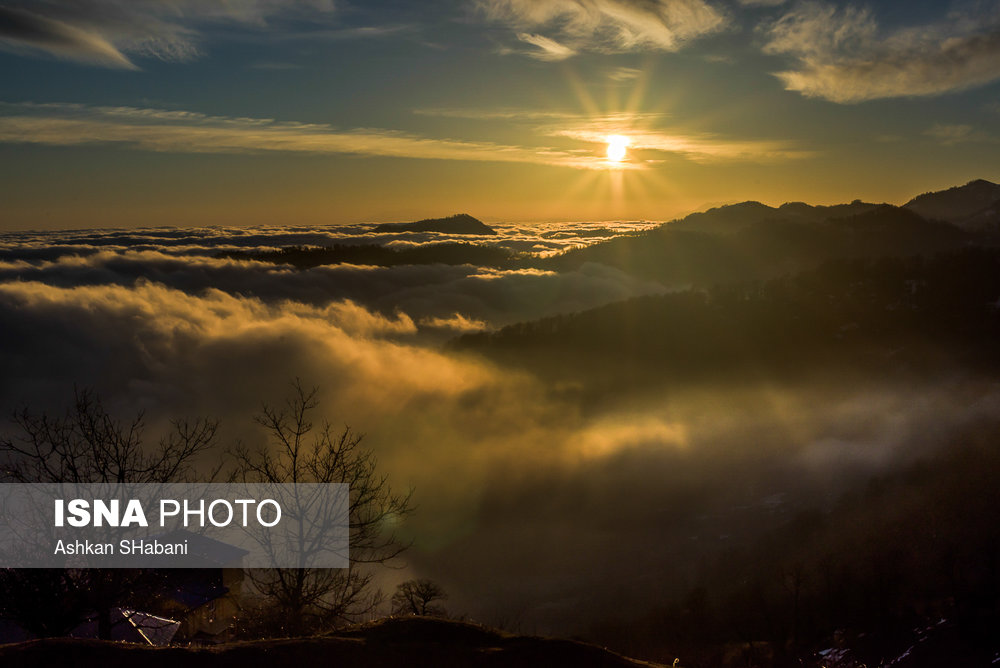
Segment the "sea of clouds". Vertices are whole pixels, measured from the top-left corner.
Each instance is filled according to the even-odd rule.
[[[125,418],[144,410],[150,441],[175,417],[208,415],[222,420],[221,446],[265,443],[251,416],[264,404],[280,405],[295,378],[321,389],[317,419],[361,432],[395,487],[413,487],[418,510],[402,527],[414,541],[403,570],[390,573],[385,584],[414,575],[433,577],[451,591],[450,608],[490,623],[515,618],[530,629],[570,632],[600,618],[607,605],[625,600],[637,610],[689,585],[705,555],[727,547],[735,527],[778,521],[806,499],[820,504],[847,478],[917,456],[922,445],[998,409],[991,388],[858,388],[716,387],[609,395],[600,388],[548,383],[527,367],[508,368],[481,356],[451,352],[443,343],[460,334],[666,291],[666,287],[596,263],[565,272],[436,265],[386,267],[331,265],[299,270],[287,265],[215,257],[221,251],[339,243],[417,244],[472,240],[429,233],[371,234],[367,227],[330,228],[100,230],[0,234],[0,407],[59,414],[72,398],[74,387],[94,387],[109,408]],[[637,225],[550,224],[497,226],[498,236],[473,240],[546,254],[643,228]]]

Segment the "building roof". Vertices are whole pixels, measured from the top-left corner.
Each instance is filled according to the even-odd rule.
[[[111,611],[111,640],[157,646],[168,645],[180,627],[181,622],[142,612],[114,607]],[[69,636],[77,638],[98,638],[98,621],[96,613],[69,632]]]

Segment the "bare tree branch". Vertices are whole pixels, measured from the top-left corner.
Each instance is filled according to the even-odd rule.
[[[371,570],[363,566],[390,563],[408,547],[395,533],[393,525],[412,511],[412,490],[402,495],[393,491],[386,476],[377,473],[377,460],[373,452],[361,446],[363,436],[346,427],[337,432],[327,421],[318,426],[311,420],[311,413],[319,407],[318,388],[305,388],[297,378],[292,384],[292,393],[280,409],[265,405],[254,419],[271,436],[269,446],[251,450],[239,444],[230,451],[237,463],[230,480],[243,482],[296,483],[345,483],[349,485],[349,538],[350,566],[345,569],[278,569],[249,571],[249,578],[257,589],[283,611],[284,631],[294,634],[306,632],[318,624],[333,624],[356,620],[373,611],[381,600],[381,593],[373,591]]]

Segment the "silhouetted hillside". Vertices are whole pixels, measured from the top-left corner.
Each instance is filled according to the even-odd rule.
[[[989,206],[962,220],[959,224],[962,228],[971,231],[995,234],[1000,231],[1000,199]]]
[[[833,218],[839,218],[859,215],[877,208],[880,204],[868,203],[857,200],[850,203],[828,206],[814,206],[799,202],[791,202],[783,204],[777,210],[787,215],[793,215],[806,220],[820,221]]]
[[[607,242],[573,250],[540,262],[542,266],[557,269],[569,269],[587,262],[607,264],[642,277],[656,279],[668,285],[705,285],[772,278],[786,273],[808,269],[830,259],[930,254],[961,248],[974,240],[969,234],[947,223],[929,221],[910,211],[889,205],[856,203],[829,207],[811,207],[800,203],[787,204],[777,209],[754,202],[748,202],[692,215],[641,234],[616,238]]]
[[[701,232],[718,233],[734,232],[749,224],[766,220],[784,217],[776,209],[755,201],[748,201],[740,203],[713,208],[707,211],[693,213],[683,219],[668,224],[674,229],[692,230]]]
[[[976,423],[935,454],[887,471],[827,509],[811,508],[792,513],[783,524],[750,546],[732,550],[703,565],[703,576],[685,597],[635,620],[608,620],[594,628],[587,636],[633,655],[646,655],[666,645],[692,666],[797,666],[823,667],[896,666],[900,668],[985,667],[996,664],[996,626],[1000,618],[1000,581],[996,553],[1000,529],[992,518],[1000,498],[995,476],[1000,472],[1000,455],[994,446],[1000,427],[995,420]]]
[[[962,226],[965,220],[986,209],[1000,200],[1000,185],[980,179],[942,191],[926,193],[916,197],[903,206],[926,218],[945,221]]]
[[[376,226],[373,231],[379,233],[406,231],[411,232],[436,232],[463,235],[497,235],[496,231],[475,218],[467,214],[457,214],[446,218],[428,219],[406,223],[386,223]]]
[[[948,367],[987,371],[1000,360],[995,343],[1000,333],[1000,250],[969,249],[932,257],[841,259],[790,277],[633,299],[580,313],[509,326],[497,332],[466,335],[453,344],[457,347],[560,373],[624,371],[666,381],[728,377],[747,373],[773,376],[806,374],[822,369],[834,375],[839,367],[866,374]],[[841,223],[848,228],[869,229],[864,216]],[[878,218],[889,234],[894,223]]]
[[[750,225],[768,221],[820,222],[825,220],[858,215],[876,209],[879,205],[857,201],[847,204],[828,206],[814,206],[801,202],[786,203],[777,208],[771,207],[754,201],[740,203],[714,208],[707,211],[691,214],[683,219],[669,224],[672,228],[717,233],[726,233],[737,232]]]
[[[871,210],[847,217],[830,219],[826,223],[838,231],[847,233],[847,238],[843,239],[843,248],[847,255],[858,257],[869,257],[879,255],[897,256],[932,253],[962,246],[969,240],[968,236],[953,226],[936,221],[928,220],[908,210],[888,205],[880,205]]]
[[[244,642],[205,648],[153,648],[92,640],[50,639],[0,646],[0,665],[14,667],[71,665],[77,668],[110,668],[120,666],[141,666],[145,668],[209,667],[214,668],[249,668],[269,666],[342,666],[347,668],[478,667],[497,668],[571,666],[578,668],[632,668],[656,665],[632,660],[595,646],[573,641],[512,635],[461,622],[430,618],[406,617],[380,621],[322,637]]]

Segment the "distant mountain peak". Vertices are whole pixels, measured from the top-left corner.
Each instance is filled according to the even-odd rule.
[[[385,223],[376,226],[373,231],[377,233],[406,231],[417,232],[434,232],[463,235],[497,235],[496,231],[485,224],[481,221],[466,213],[462,213],[443,218],[435,218],[406,223]]]
[[[712,209],[708,211],[729,210],[736,210],[773,211],[774,208],[755,200],[749,200]]]

